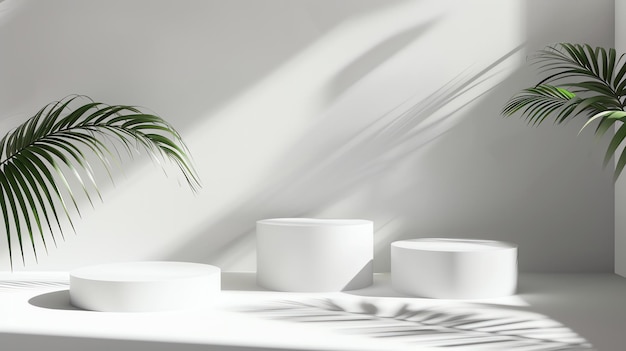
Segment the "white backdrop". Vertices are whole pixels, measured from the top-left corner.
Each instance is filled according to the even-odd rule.
[[[538,81],[527,65],[526,56],[551,43],[566,41],[613,46],[613,0],[564,0],[424,0],[420,1],[212,0],[106,0],[6,0],[0,3],[0,115],[3,131],[26,119],[44,104],[76,92],[107,103],[145,105],[175,125],[188,143],[205,188],[196,196],[179,184],[173,168],[168,179],[147,158],[128,165],[114,187],[103,181],[104,202],[75,221],[78,235],[71,234],[36,263],[28,252],[25,270],[69,269],[91,263],[145,259],[183,260],[216,264],[226,270],[255,270],[254,222],[259,219],[275,217],[361,218],[375,221],[375,271],[389,270],[389,243],[397,239],[438,236],[505,240],[518,243],[522,271],[613,271],[613,186],[610,172],[600,166],[606,144],[595,140],[591,132],[576,137],[580,125],[527,127],[520,118],[504,119],[498,113],[511,94]],[[9,268],[6,249],[0,250],[0,267]]]

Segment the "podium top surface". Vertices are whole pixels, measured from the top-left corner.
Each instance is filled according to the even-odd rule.
[[[432,238],[421,238],[423,239],[402,240],[391,243],[392,247],[411,250],[428,251],[455,252],[474,252],[489,251],[511,249],[515,249],[518,247],[511,243],[499,241],[486,240],[464,239]]]

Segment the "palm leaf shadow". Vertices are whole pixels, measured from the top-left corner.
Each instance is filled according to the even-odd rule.
[[[590,343],[570,329],[544,315],[500,308],[494,309],[475,304],[462,306],[433,306],[423,307],[402,303],[390,311],[369,300],[361,300],[355,305],[350,306],[338,300],[328,298],[308,301],[278,301],[271,305],[246,310],[270,319],[300,323],[312,323],[323,324],[344,333],[364,335],[379,339],[391,339],[412,344],[432,347],[483,350],[520,350],[546,351],[569,350],[594,350]]]
[[[428,32],[440,19],[436,17],[405,29],[384,40],[373,47],[350,63],[334,76],[331,89],[328,94],[330,100],[335,100],[330,97],[339,97],[351,87],[403,49]]]
[[[503,64],[523,50],[523,44],[510,50],[500,57],[476,72],[470,71],[459,74],[425,97],[417,99],[412,97],[387,110],[385,114],[363,127],[350,137],[327,147],[309,158],[303,159],[298,156],[298,148],[320,138],[327,126],[324,122],[291,148],[293,153],[285,156],[294,166],[294,171],[283,173],[278,172],[275,177],[238,207],[218,220],[212,219],[207,226],[199,225],[197,239],[181,245],[168,259],[176,259],[195,256],[197,260],[213,263],[218,262],[223,266],[227,266],[249,252],[255,244],[249,240],[254,231],[254,224],[258,219],[278,216],[305,217],[313,215],[360,184],[371,182],[391,167],[398,164],[446,133],[450,128],[449,124],[461,115],[462,110],[498,87],[487,83],[499,74]],[[228,233],[218,243],[201,240],[209,240],[208,232]],[[320,189],[302,199],[303,189]],[[232,255],[239,251],[240,256]],[[294,204],[293,198],[299,199]]]
[[[70,283],[66,280],[2,280],[0,283],[0,292],[5,291],[25,290],[45,288],[52,287],[59,287],[68,288]]]

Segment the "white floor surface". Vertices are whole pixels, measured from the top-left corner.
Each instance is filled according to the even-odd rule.
[[[91,351],[117,350],[150,351],[173,350],[189,351],[212,350],[242,351],[263,350],[584,350],[618,351],[626,348],[626,279],[612,274],[524,274],[520,276],[518,294],[510,297],[484,300],[442,300],[414,298],[401,295],[391,289],[388,274],[376,274],[374,285],[364,289],[338,293],[288,293],[267,291],[256,286],[254,273],[222,273],[222,291],[218,297],[190,310],[147,313],[117,313],[84,311],[69,305],[68,273],[0,272],[0,350]]]

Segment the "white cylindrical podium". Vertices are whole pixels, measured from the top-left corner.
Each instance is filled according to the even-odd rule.
[[[372,284],[373,270],[372,264],[373,256],[373,222],[365,220],[330,219],[281,218],[258,221],[256,230],[257,248],[257,283],[261,286],[272,290],[298,292],[327,292],[359,289]]]
[[[391,243],[391,269],[392,285],[398,292],[421,297],[449,299],[467,299],[486,298],[506,296],[514,294],[516,289],[518,272],[517,261],[517,246],[512,244],[498,241],[457,239],[430,238],[398,241]]]
[[[104,264],[81,268],[70,272],[70,299],[73,306],[89,310],[108,312],[143,312],[185,309],[199,307],[208,303],[219,293],[221,286],[221,269],[212,265],[182,262],[144,261]]]

